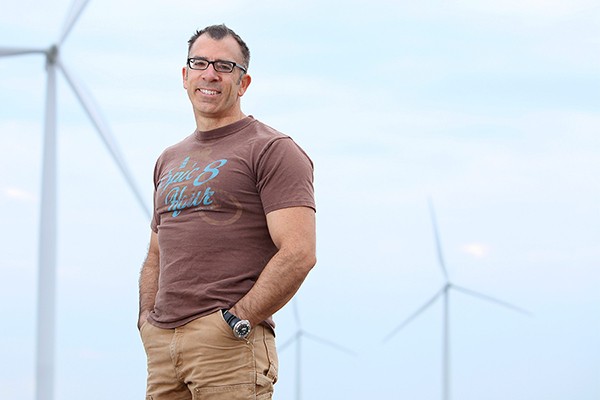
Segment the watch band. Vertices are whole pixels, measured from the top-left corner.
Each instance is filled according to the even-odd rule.
[[[228,325],[233,329],[234,329],[236,325],[241,319],[236,316],[225,309],[223,309],[222,312],[224,318]]]
[[[223,309],[222,312],[225,322],[230,326],[235,337],[239,339],[246,339],[251,331],[251,326],[249,320],[243,320],[233,314],[227,310]]]

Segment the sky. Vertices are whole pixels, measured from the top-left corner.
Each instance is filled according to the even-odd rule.
[[[300,330],[324,340],[301,339],[301,382],[303,399],[440,399],[442,391],[442,303],[438,301],[401,330],[396,328],[444,286],[428,202],[433,205],[445,264],[451,282],[527,310],[528,315],[452,290],[449,297],[451,398],[465,400],[600,399],[600,161],[600,5],[590,0],[426,1],[226,1],[91,0],[60,50],[60,59],[96,101],[150,209],[154,162],[163,149],[194,131],[193,115],[180,79],[189,37],[196,29],[224,21],[250,45],[252,85],[242,99],[243,111],[293,137],[314,159],[318,237],[317,264],[295,298],[299,320],[289,304],[276,315],[278,345],[286,344]],[[143,399],[145,386],[145,357],[137,330],[137,281],[150,236],[149,221],[62,76],[58,76],[58,242],[56,364],[56,399]],[[0,58],[0,206],[3,215],[0,236],[0,399],[33,399],[37,266],[45,81],[43,55]],[[69,0],[1,0],[0,47],[48,48],[57,41],[72,4]],[[294,345],[282,349],[275,400],[295,399],[297,357]],[[326,344],[329,340],[352,354]]]

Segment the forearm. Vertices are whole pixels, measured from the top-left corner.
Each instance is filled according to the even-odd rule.
[[[139,287],[139,313],[140,317],[145,313],[149,313],[154,307],[155,300],[158,287],[158,264],[151,262],[147,259],[142,268],[140,276]]]
[[[232,307],[231,312],[240,318],[249,320],[253,327],[271,316],[285,305],[296,293],[316,261],[313,251],[299,252],[281,248],[268,263],[250,291]]]
[[[159,266],[159,257],[158,252],[154,251],[152,240],[151,241],[150,248],[146,259],[141,269],[139,283],[139,306],[138,327],[139,329],[147,317],[154,307],[156,295],[158,290]]]

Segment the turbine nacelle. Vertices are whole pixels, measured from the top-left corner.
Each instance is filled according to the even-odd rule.
[[[47,67],[56,65],[58,58],[59,53],[59,49],[58,45],[52,45],[52,46],[48,48],[45,52],[46,58],[46,65]]]

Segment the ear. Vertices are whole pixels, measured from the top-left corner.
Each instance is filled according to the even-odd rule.
[[[250,84],[252,79],[250,75],[246,74],[243,74],[241,78],[240,84],[238,90],[238,96],[241,97],[243,96]]]
[[[187,76],[188,74],[187,67],[183,67],[182,69],[182,73],[183,85],[184,89],[187,89]]]

